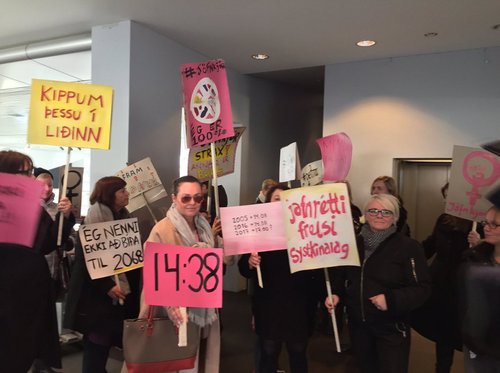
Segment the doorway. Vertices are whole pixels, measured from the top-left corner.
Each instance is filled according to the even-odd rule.
[[[395,164],[398,177],[399,193],[404,202],[404,205],[408,212],[408,222],[411,232],[411,237],[421,242],[431,234],[435,223],[439,215],[444,212],[444,200],[441,194],[441,188],[449,179],[451,164],[451,159],[396,159]]]

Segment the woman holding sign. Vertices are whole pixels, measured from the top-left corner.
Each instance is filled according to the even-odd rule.
[[[352,346],[362,373],[404,373],[408,371],[411,331],[409,325],[410,312],[423,304],[430,292],[431,283],[422,247],[419,243],[398,232],[396,226],[399,216],[399,203],[396,197],[386,194],[374,194],[369,199],[365,207],[364,212],[367,222],[362,228],[358,240],[358,249],[362,267],[337,267],[330,269],[334,288],[333,303],[328,297],[324,303],[330,311],[338,304],[340,297],[344,298],[347,308]]]
[[[213,231],[208,221],[200,212],[200,208],[203,198],[201,185],[197,178],[190,176],[185,176],[175,180],[173,184],[172,203],[166,217],[154,226],[147,241],[181,246],[214,248],[216,244],[214,240],[214,234],[220,232],[220,223],[217,218]],[[185,320],[180,307],[165,307],[164,309],[173,323],[179,326],[186,321],[193,322],[201,327],[201,338],[206,339],[206,348],[203,352],[199,351],[194,368],[189,370],[185,370],[181,372],[193,372],[218,373],[220,356],[220,327],[217,310],[213,308],[189,308],[187,314],[188,320]],[[146,318],[150,307],[144,303],[141,307],[139,318]]]
[[[140,271],[134,270],[119,274],[117,284],[114,277],[106,277],[92,280],[88,272],[81,243],[79,239],[75,249],[75,262],[70,283],[67,300],[64,324],[66,328],[81,331],[84,335],[84,350],[82,368],[82,373],[104,373],[106,364],[111,346],[121,346],[123,325],[123,319],[134,317],[137,313],[139,302],[139,291],[138,287]],[[130,217],[126,208],[129,194],[125,188],[126,184],[124,180],[115,176],[108,176],[98,180],[90,197],[90,205],[84,224],[92,224],[124,219]]]
[[[260,358],[259,367],[255,370],[261,373],[275,373],[278,369],[278,361],[283,342],[288,351],[290,368],[292,373],[304,373],[308,372],[307,351],[307,346],[310,333],[310,322],[314,307],[313,299],[310,295],[312,282],[311,271],[303,271],[291,274],[290,269],[287,250],[277,250],[242,255],[238,263],[240,272],[246,278],[257,278],[257,267],[260,266],[262,277],[263,287],[256,287],[252,302],[252,307],[255,323],[255,331],[259,338],[260,352]],[[282,183],[269,188],[266,198],[266,202],[280,201],[280,192],[290,189]]]

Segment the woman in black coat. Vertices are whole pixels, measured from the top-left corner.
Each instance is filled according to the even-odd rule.
[[[333,304],[328,297],[324,303],[331,312],[342,296],[345,300],[349,321],[349,327],[353,351],[356,357],[362,373],[404,373],[408,371],[410,344],[410,328],[409,324],[411,311],[423,304],[430,292],[430,280],[422,248],[418,243],[397,231],[396,224],[399,216],[398,201],[394,196],[386,194],[371,195],[364,209],[367,224],[362,227],[358,242],[361,267],[335,267],[330,270],[334,287]]]
[[[240,272],[245,278],[257,278],[256,267],[260,265],[262,276],[263,288],[256,286],[252,301],[252,310],[255,322],[255,331],[259,338],[260,352],[260,361],[257,371],[261,373],[275,373],[278,368],[278,359],[284,342],[288,351],[290,368],[292,373],[304,373],[308,371],[306,353],[308,340],[310,333],[310,318],[314,308],[313,300],[310,295],[312,279],[309,270],[291,274],[287,250],[278,250],[259,253],[243,254],[238,263]],[[266,197],[266,202],[278,201],[280,192],[289,188],[283,185],[277,185],[270,188]]]

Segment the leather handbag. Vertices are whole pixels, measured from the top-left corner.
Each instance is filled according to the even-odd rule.
[[[194,368],[197,353],[200,339],[200,333],[199,326],[191,322],[187,323],[187,335],[188,345],[185,347],[178,347],[178,329],[168,317],[153,318],[154,307],[150,306],[147,319],[128,319],[124,321],[123,346],[124,356],[127,368],[129,373],[162,373]]]

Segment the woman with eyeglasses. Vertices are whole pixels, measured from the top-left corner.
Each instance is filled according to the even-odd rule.
[[[408,371],[410,344],[410,312],[421,305],[429,295],[431,283],[422,247],[418,242],[397,231],[396,226],[399,216],[399,203],[396,197],[386,194],[375,194],[370,196],[364,210],[367,223],[362,228],[358,238],[358,250],[362,267],[338,267],[330,269],[334,287],[333,304],[328,297],[324,303],[330,311],[338,304],[340,297],[344,297],[347,308],[352,348],[362,373],[404,373]]]
[[[172,204],[165,217],[153,227],[147,241],[181,246],[213,248],[217,246],[214,237],[220,230],[220,221],[216,218],[213,229],[200,211],[203,198],[201,184],[198,179],[192,176],[184,176],[173,181]],[[201,329],[201,338],[206,339],[206,350],[199,350],[194,368],[189,370],[182,370],[182,372],[193,372],[218,373],[220,356],[220,326],[217,310],[213,308],[189,308],[187,314],[188,320],[184,320],[183,316],[179,307],[156,307],[155,312],[157,316],[161,313],[167,313],[172,322],[178,326],[185,321],[196,323]],[[142,304],[139,318],[146,318],[149,310],[149,305]]]
[[[57,245],[58,225],[40,204],[40,217],[33,247],[27,247],[0,242],[0,293],[5,300],[0,303],[0,312],[2,324],[0,335],[0,362],[2,371],[9,372],[24,372],[28,371],[35,358],[41,359],[48,365],[47,369],[56,368],[61,368],[61,356],[55,304],[55,292],[47,263],[43,254],[48,254],[56,250]],[[3,150],[0,154],[0,173],[16,174],[22,177],[33,177],[33,162],[29,156],[15,151]],[[57,207],[60,213],[64,214],[64,219],[62,243],[68,238],[75,221],[71,212],[72,204],[67,198],[63,196]]]
[[[461,325],[464,348],[465,371],[469,373],[500,372],[500,323],[499,319],[500,309],[500,208],[493,206],[486,212],[486,219],[483,223],[484,233],[484,239],[476,246],[466,253],[465,257],[466,261],[459,276],[461,293],[461,315],[463,316]]]
[[[83,342],[84,346],[82,366],[82,373],[106,373],[106,365],[111,347],[116,346],[121,347],[122,341],[123,320],[138,315],[140,290],[139,286],[140,276],[140,270],[132,270],[118,275],[119,284],[114,276],[92,279],[88,272],[81,243],[78,239],[75,249],[75,259],[67,297],[64,324],[66,328],[84,333]],[[126,188],[126,182],[118,176],[106,176],[97,181],[90,197],[90,206],[83,224],[94,224],[126,219],[130,217],[126,207],[129,201],[129,194]]]

